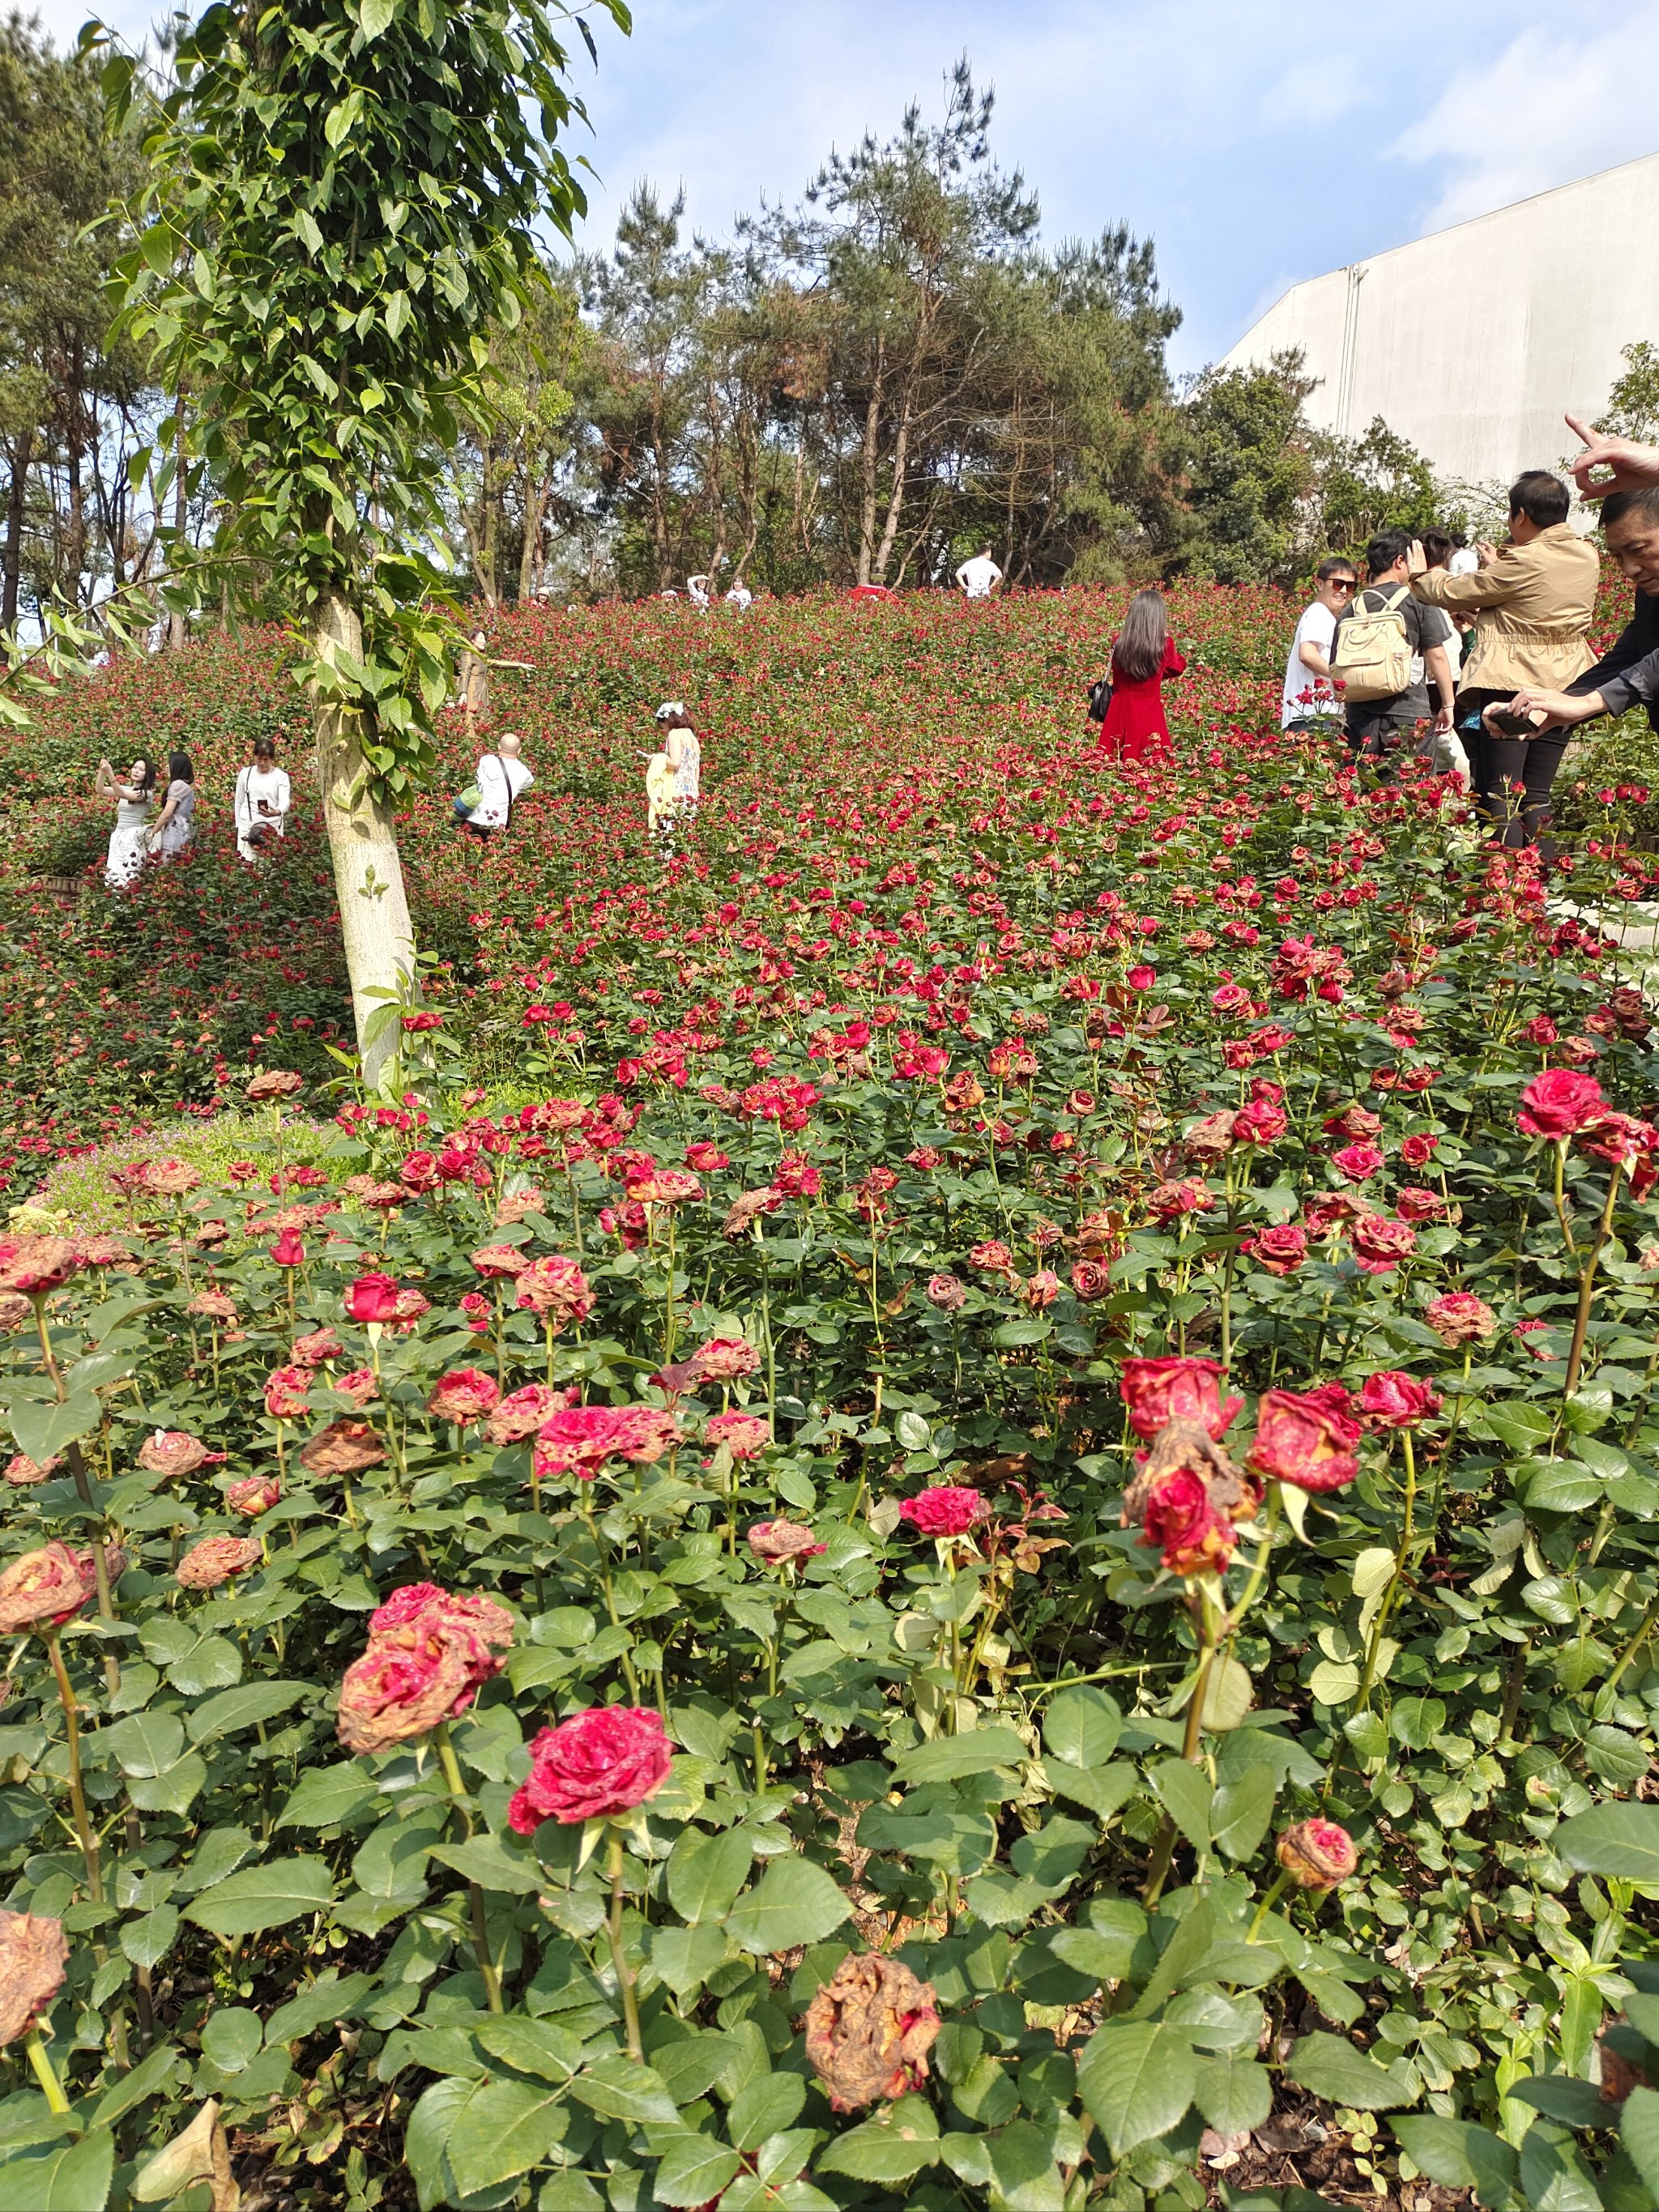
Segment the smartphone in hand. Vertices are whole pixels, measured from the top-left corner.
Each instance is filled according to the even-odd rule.
[[[1494,708],[1488,710],[1486,720],[1490,726],[1504,736],[1514,738],[1527,737],[1535,734],[1538,726],[1529,714],[1516,713],[1510,709]]]

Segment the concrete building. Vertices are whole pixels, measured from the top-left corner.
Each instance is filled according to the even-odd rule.
[[[1659,340],[1659,152],[1530,198],[1291,288],[1224,358],[1224,368],[1266,362],[1276,351],[1299,347],[1319,384],[1307,406],[1316,426],[1357,435],[1377,416],[1427,456],[1443,480],[1478,486],[1510,479],[1524,466],[1553,465],[1576,447],[1561,418],[1566,408],[1588,418],[1602,411],[1621,367],[1620,348],[1639,338]]]

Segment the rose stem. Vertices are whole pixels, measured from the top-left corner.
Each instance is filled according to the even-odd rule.
[[[63,2115],[70,2112],[70,2106],[47,2053],[38,2025],[31,2027],[25,2042],[30,2064],[46,2095],[50,2110],[56,2114]]]
[[[1216,1628],[1208,1601],[1200,1593],[1202,1643],[1187,1715],[1182,1758],[1186,1763],[1199,1763],[1204,1711],[1211,1669],[1216,1650]],[[1176,1832],[1173,1820],[1166,1814],[1155,1844],[1141,1900],[1147,1907],[1156,1904],[1170,1870]]]
[[[1270,1911],[1288,1887],[1291,1878],[1287,1872],[1281,1869],[1260,1904],[1245,1939],[1248,1944],[1256,1944],[1262,1926]]]
[[[53,1629],[45,1632],[44,1638],[65,1720],[70,1796],[93,1903],[103,1902],[103,1888],[98,1845],[89,1821],[82,1786],[78,1719],[74,1692],[62,1659],[57,1631]]]
[[[613,1826],[611,1831],[608,1869],[611,1887],[611,1909],[607,1924],[610,1948],[622,1997],[628,2047],[630,2058],[641,2064],[644,2059],[633,1974],[627,1962],[623,1941],[622,1928],[624,1855],[623,1838]]]
[[[505,2010],[499,1980],[489,1944],[486,1914],[482,1890],[477,1881],[468,1881],[473,1947],[486,1990],[489,2009],[499,2015]],[[472,1837],[472,1821],[465,1802],[466,1791],[446,1723],[441,1721],[433,1733],[442,1772],[462,1828],[464,1842]]]
[[[1593,1296],[1595,1277],[1600,1252],[1608,1237],[1621,1170],[1616,1164],[1610,1173],[1605,1204],[1581,1273],[1578,1301],[1563,1391],[1564,1397],[1571,1398],[1577,1391]]]

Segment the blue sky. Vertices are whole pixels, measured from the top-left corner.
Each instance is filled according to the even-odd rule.
[[[632,39],[599,21],[599,71],[580,52],[575,76],[595,127],[580,145],[599,173],[585,242],[602,244],[619,204],[639,179],[686,191],[690,221],[714,236],[761,196],[793,198],[831,147],[892,130],[909,98],[938,112],[944,71],[962,52],[997,95],[994,147],[1039,192],[1047,237],[1094,233],[1121,218],[1155,241],[1162,280],[1187,316],[1171,356],[1182,371],[1218,358],[1289,283],[1659,147],[1659,0],[1442,0],[1433,10],[1370,10],[1297,0],[635,0]],[[39,10],[52,33],[67,41],[88,11],[80,0],[45,0]],[[112,0],[105,13],[124,35],[138,38],[157,10],[136,0]]]

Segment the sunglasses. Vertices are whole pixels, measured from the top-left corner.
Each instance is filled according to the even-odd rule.
[[[1358,578],[1334,578],[1329,580],[1329,587],[1340,592],[1352,592],[1358,589]]]

